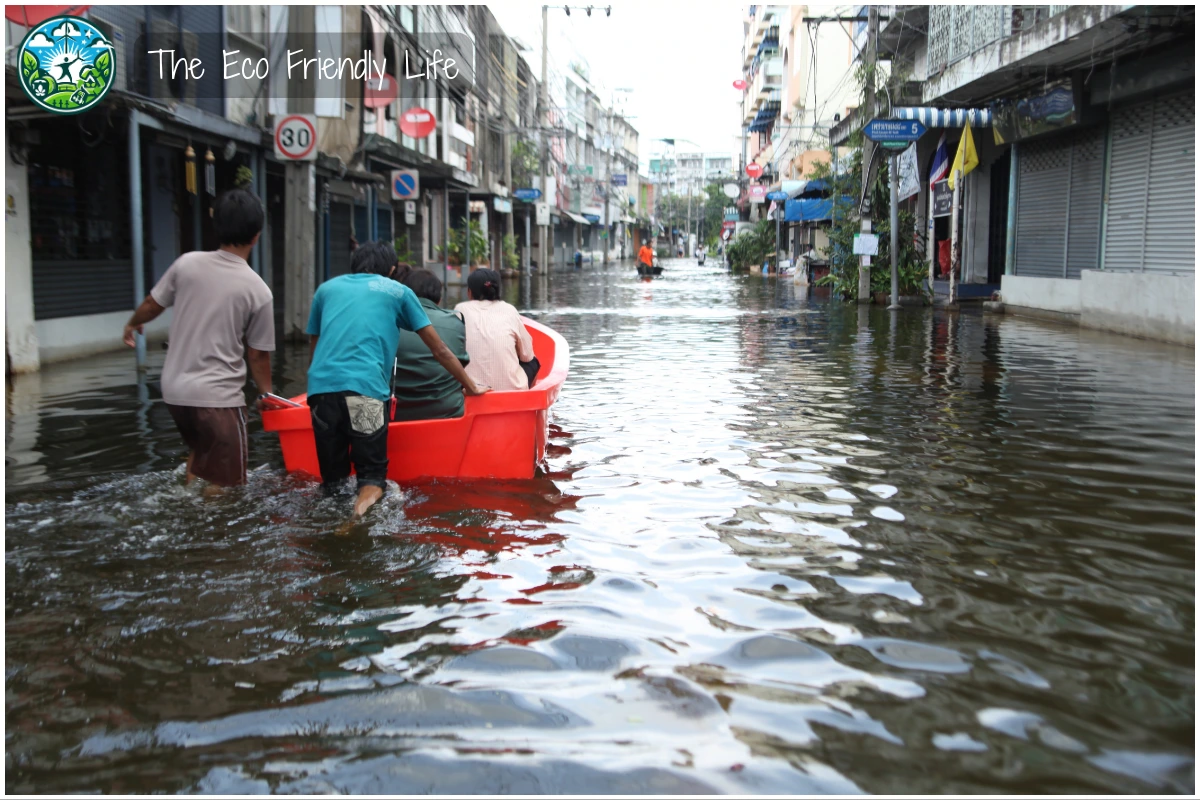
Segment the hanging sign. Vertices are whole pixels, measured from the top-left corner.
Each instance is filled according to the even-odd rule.
[[[416,201],[406,201],[404,205],[404,214],[405,224],[411,226],[416,224]]]
[[[373,77],[365,81],[364,96],[364,106],[371,109],[386,107],[398,97],[398,84],[393,76],[386,74],[380,76]]]
[[[933,184],[933,208],[931,216],[935,218],[951,216],[952,211],[952,204],[953,192],[949,189],[946,179]]]
[[[433,132],[436,127],[436,119],[433,113],[423,108],[417,107],[404,112],[400,115],[399,128],[403,134],[413,138],[424,138]]]
[[[535,204],[536,224],[540,226],[545,225],[549,225],[550,221],[550,212],[548,203],[543,202]]]
[[[627,174],[612,174],[611,181],[612,185],[617,186],[627,186]]]
[[[528,202],[537,200],[541,197],[542,193],[540,189],[534,188],[518,188],[513,193],[513,195],[516,199]]]
[[[775,192],[771,192],[766,195],[766,198],[774,202],[783,201],[788,199],[787,193],[782,191],[777,191]]]
[[[759,164],[751,163],[747,165],[745,170],[747,175],[753,178],[756,178],[762,175],[763,171],[763,167]]]
[[[493,206],[496,211],[500,213],[511,213],[512,209],[511,199],[496,197],[493,200]]]
[[[749,202],[754,203],[761,203],[765,201],[767,194],[767,186],[754,185],[749,187],[748,191],[749,197]]]
[[[316,116],[311,114],[294,114],[282,117],[276,124],[274,138],[275,154],[278,159],[288,161],[312,161],[316,159],[317,127]]]
[[[733,81],[733,87],[738,90],[743,91],[747,89],[749,85],[746,80],[741,79]]]
[[[391,174],[391,183],[392,199],[399,200],[414,200],[419,197],[419,174],[417,170],[393,170]]]
[[[897,157],[898,175],[898,200],[904,200],[920,191],[920,183],[915,142]]]

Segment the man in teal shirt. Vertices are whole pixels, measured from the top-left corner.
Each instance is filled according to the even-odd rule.
[[[310,364],[308,374],[308,398],[321,477],[327,490],[350,475],[351,464],[356,474],[358,494],[353,512],[357,518],[384,495],[388,463],[386,407],[390,398],[389,380],[401,330],[415,332],[438,362],[470,394],[483,394],[488,387],[479,387],[467,376],[458,359],[443,343],[412,291],[391,278],[399,264],[392,246],[382,242],[369,242],[357,248],[351,256],[351,273],[323,283],[314,296],[307,329],[310,339]]]
[[[394,421],[404,421],[460,417],[464,414],[464,395],[458,382],[433,356],[416,333],[401,330],[397,355],[397,368],[394,383],[396,402]],[[465,343],[466,334],[464,322],[460,315],[440,307],[443,290],[442,282],[430,271],[418,268],[404,278],[404,285],[413,291],[438,335],[465,367],[470,362]]]

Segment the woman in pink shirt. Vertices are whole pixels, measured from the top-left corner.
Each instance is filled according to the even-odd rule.
[[[532,340],[517,311],[512,305],[500,299],[500,275],[491,269],[477,269],[467,279],[468,300],[457,305],[454,310],[462,314],[466,329],[466,347],[470,360],[465,368],[468,375],[478,384],[487,385],[494,391],[528,390],[529,380],[519,362],[531,360],[534,356]]]

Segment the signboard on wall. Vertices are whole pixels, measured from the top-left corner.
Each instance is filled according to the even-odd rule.
[[[920,182],[918,172],[918,165],[915,142],[897,157],[898,167],[898,200],[904,200],[920,191]]]
[[[535,203],[536,221],[535,219],[537,225],[549,225],[550,221],[550,213],[548,203],[543,202]]]
[[[934,184],[933,189],[933,208],[931,216],[935,218],[951,216],[952,211],[952,204],[953,192],[948,188],[947,181],[943,180]]]
[[[416,201],[406,201],[404,204],[404,217],[406,225],[411,226],[416,224]]]

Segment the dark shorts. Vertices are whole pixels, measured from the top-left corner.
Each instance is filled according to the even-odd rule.
[[[358,488],[377,486],[385,490],[388,462],[386,404],[373,398],[364,397],[351,392],[338,392],[309,395],[307,399],[311,414],[318,461],[323,483],[328,487],[349,477],[352,465],[356,475]]]
[[[168,409],[184,441],[192,452],[191,473],[215,485],[224,487],[244,485],[247,479],[248,448],[245,407],[225,408],[191,407],[167,404]]]

